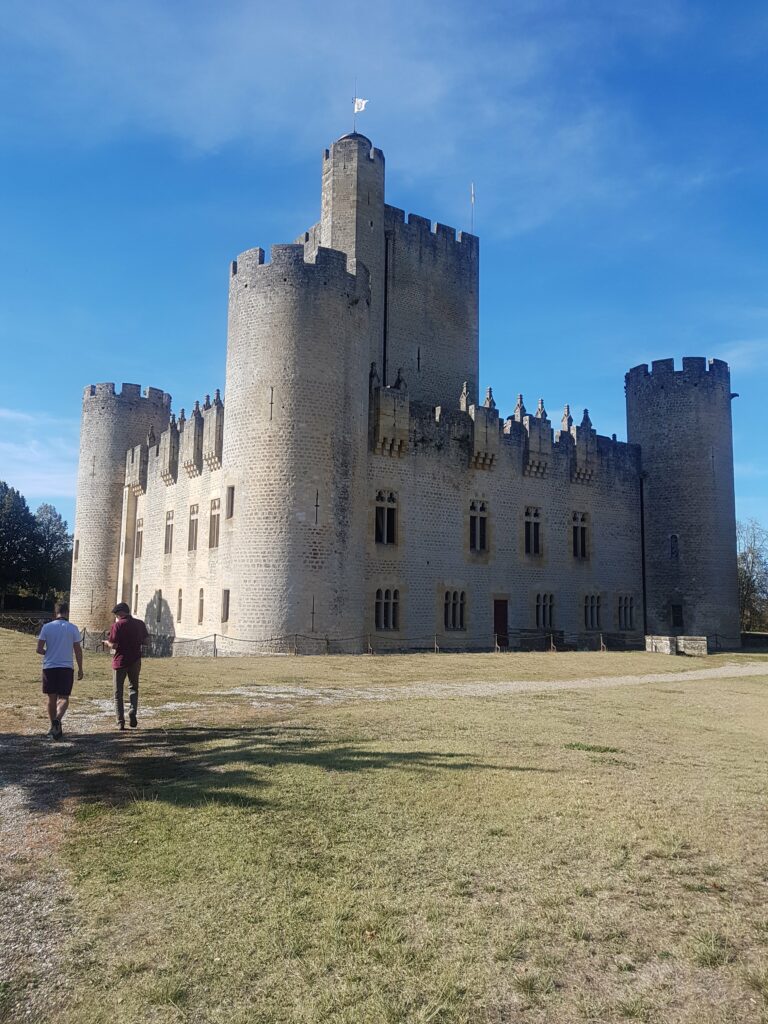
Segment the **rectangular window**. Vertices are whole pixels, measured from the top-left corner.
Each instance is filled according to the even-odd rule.
[[[192,552],[197,550],[198,538],[198,512],[199,506],[196,504],[190,505],[189,516],[188,547],[188,551]]]
[[[174,512],[169,510],[166,514],[165,534],[164,547],[164,554],[168,555],[172,553],[173,543],[173,526]]]
[[[79,557],[79,539],[76,539],[74,545],[74,561],[77,561]]]
[[[202,588],[199,590],[198,607],[198,624],[202,624],[204,619],[204,591]]]
[[[584,512],[574,512],[572,515],[572,553],[574,558],[581,559],[588,559],[588,514]]]
[[[399,630],[399,589],[380,588],[375,592],[374,615],[375,627],[377,631]]]
[[[227,487],[226,496],[226,509],[225,514],[227,520],[233,518],[234,512],[235,490],[234,484]]]
[[[177,614],[176,616],[177,622],[181,622],[182,618],[183,596],[182,589],[179,588],[177,598]]]
[[[220,498],[211,499],[210,511],[209,532],[209,549],[218,548],[219,544],[220,508]]]
[[[136,523],[135,548],[135,559],[139,559],[142,557],[143,543],[143,519],[139,518]]]
[[[683,615],[683,606],[680,604],[671,604],[671,616],[673,628],[677,628],[682,629],[684,624]]]
[[[539,508],[533,507],[526,507],[525,514],[525,553],[528,555],[541,555],[542,551],[541,513]]]
[[[470,505],[469,534],[469,542],[470,550],[476,552],[482,552],[487,551],[487,506],[486,502],[478,500],[471,500]]]
[[[376,544],[393,545],[397,543],[397,497],[394,492],[378,491],[376,495],[375,518],[375,540]]]
[[[230,605],[230,589],[222,589],[222,595],[221,618],[222,623],[228,622]]]

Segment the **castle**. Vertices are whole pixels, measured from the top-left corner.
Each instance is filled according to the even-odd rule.
[[[574,418],[567,405],[555,430],[542,400],[529,410],[520,395],[512,415],[501,418],[490,390],[478,392],[478,238],[384,203],[385,156],[365,137],[355,132],[339,139],[323,155],[320,221],[290,244],[246,251],[231,264],[225,393],[174,416],[169,393],[130,384],[95,384],[84,389],[71,599],[72,621],[94,631],[107,626],[115,600],[125,600],[156,634],[193,639],[217,634],[220,651],[235,652],[239,642],[291,637],[317,651],[441,647],[493,649],[541,637],[588,645],[604,634],[636,642],[644,633],[716,636],[722,645],[739,644],[729,367],[723,361],[694,357],[636,366],[625,377],[629,444],[597,434],[586,411]]]

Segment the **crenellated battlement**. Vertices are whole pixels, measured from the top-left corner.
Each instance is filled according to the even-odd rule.
[[[352,132],[341,137],[333,143],[331,147],[324,149],[323,158],[324,163],[331,160],[333,150],[340,149],[358,149],[363,151],[371,162],[385,164],[385,158],[382,150],[374,147],[370,139],[360,133]]]
[[[479,238],[475,235],[438,222],[433,222],[428,218],[412,213],[406,214],[404,210],[385,204],[385,230],[401,232],[410,239],[417,239],[423,244],[436,246],[441,243],[445,245],[460,246],[471,255],[477,254],[479,247]]]
[[[683,384],[688,383],[694,384],[703,383],[730,385],[730,373],[728,363],[719,359],[709,359],[698,357],[683,357],[681,369],[675,369],[675,360],[671,358],[652,361],[649,371],[648,364],[640,364],[630,369],[625,376],[625,389],[630,389],[659,386],[663,387],[671,383]]]
[[[261,279],[268,280],[283,274],[286,279],[300,275],[304,283],[312,279],[326,287],[330,279],[348,286],[355,282],[358,290],[369,290],[369,271],[359,262],[350,271],[346,254],[340,251],[320,246],[309,252],[302,243],[276,244],[271,247],[269,261],[265,261],[265,251],[260,247],[241,253],[231,264],[231,286],[235,288],[239,284],[247,288]]]
[[[126,402],[145,401],[150,404],[156,405],[162,409],[170,409],[171,401],[171,395],[160,389],[149,387],[142,389],[141,385],[130,383],[122,383],[120,392],[116,390],[116,385],[113,381],[88,385],[84,390],[83,398],[84,402],[92,398],[102,399],[113,399]]]

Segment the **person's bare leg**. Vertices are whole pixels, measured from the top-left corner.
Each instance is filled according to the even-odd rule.
[[[61,721],[68,708],[69,700],[68,696],[58,697],[56,709],[56,715],[60,721]]]
[[[57,704],[58,698],[56,694],[47,694],[48,704],[48,715],[52,728],[57,717]]]

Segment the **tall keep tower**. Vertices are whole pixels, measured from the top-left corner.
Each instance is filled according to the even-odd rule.
[[[366,483],[370,290],[367,270],[360,261],[352,275],[345,253],[320,248],[307,260],[303,244],[273,246],[271,263],[265,263],[261,248],[242,253],[231,267],[223,459],[228,485],[236,488],[238,513],[233,517],[223,587],[231,588],[233,613],[228,624],[233,636],[282,636],[290,634],[361,636],[364,631],[364,559],[368,501]]]
[[[121,511],[125,481],[126,450],[145,441],[151,428],[157,436],[169,425],[171,395],[150,387],[143,396],[139,385],[123,383],[121,392],[116,392],[114,382],[86,386],[82,408],[70,612],[72,620],[81,628],[97,631],[105,628],[111,620],[111,610],[118,598],[118,577],[121,541]]]
[[[693,357],[683,359],[683,370],[675,371],[673,358],[652,362],[650,373],[646,364],[632,368],[626,376],[628,441],[640,445],[643,476],[643,505],[647,633],[715,636],[726,646],[737,646],[740,640],[736,552],[730,375],[726,362]]]
[[[320,245],[347,253],[349,270],[354,273],[357,261],[361,261],[368,271],[371,289],[369,360],[381,367],[383,361],[385,301],[385,259],[384,213],[385,161],[382,151],[375,148],[367,137],[353,132],[338,139],[323,155],[320,233]]]

